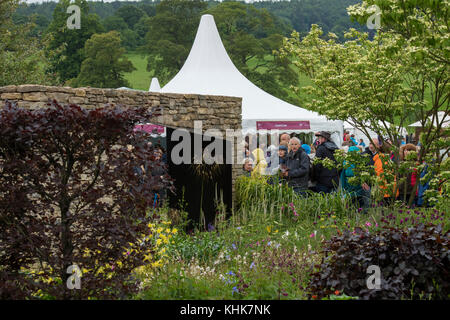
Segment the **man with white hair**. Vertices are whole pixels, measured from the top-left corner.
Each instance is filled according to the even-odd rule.
[[[306,195],[306,191],[308,190],[309,170],[310,166],[310,161],[308,156],[305,151],[301,147],[301,143],[298,138],[294,137],[289,140],[289,145],[290,151],[287,156],[286,165],[286,169],[282,170],[282,176],[288,181],[288,186],[293,188],[295,192],[301,195]]]

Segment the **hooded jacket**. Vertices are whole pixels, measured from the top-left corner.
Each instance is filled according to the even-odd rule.
[[[309,157],[303,149],[299,148],[297,152],[290,151],[286,158],[286,164],[288,171],[288,175],[287,179],[288,183],[288,186],[302,189],[307,190],[308,188],[310,161]]]
[[[321,164],[315,164],[314,167],[314,180],[320,185],[326,186],[332,188],[339,186],[339,176],[338,172],[336,168],[330,169],[326,168]],[[338,148],[334,142],[330,141],[326,141],[318,146],[316,149],[316,157],[322,159],[328,158],[336,162],[334,155],[334,153]]]

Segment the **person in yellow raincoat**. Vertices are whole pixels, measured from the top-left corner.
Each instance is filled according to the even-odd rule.
[[[263,150],[259,148],[256,148],[256,149],[252,151],[252,153],[254,160],[254,167],[251,176],[257,175],[264,175],[265,173],[265,169],[268,165],[265,159],[265,155]]]

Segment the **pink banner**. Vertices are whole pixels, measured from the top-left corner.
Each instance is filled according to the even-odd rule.
[[[277,129],[280,130],[305,130],[310,129],[310,122],[308,121],[257,121],[256,124],[257,130],[273,130]]]
[[[137,125],[134,127],[134,131],[144,131],[151,134],[163,134],[165,130],[165,127],[163,126],[152,124],[140,124],[142,125]]]

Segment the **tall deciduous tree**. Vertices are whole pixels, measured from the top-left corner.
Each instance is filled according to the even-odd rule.
[[[141,9],[133,5],[125,5],[117,10],[115,14],[117,16],[123,18],[123,19],[127,24],[130,29],[133,29],[135,24],[143,17],[147,14]]]
[[[127,81],[123,78],[123,73],[135,70],[134,66],[128,58],[124,56],[125,49],[121,47],[121,41],[119,33],[115,31],[102,34],[94,34],[90,39],[86,41],[84,52],[86,58],[83,62],[81,68],[81,72],[74,82],[74,86],[90,86],[104,88],[115,88],[129,85]]]
[[[289,26],[280,24],[275,17],[265,9],[257,9],[252,5],[236,2],[224,2],[210,9],[206,13],[211,13],[214,17],[225,47],[233,62],[240,71],[253,82],[270,93],[284,99],[290,99],[289,94],[289,86],[298,83],[298,75],[292,67],[290,61],[284,57],[274,55],[273,52],[282,46],[283,34],[290,30]],[[290,101],[297,104],[299,101],[294,98]]]
[[[281,98],[290,99],[288,86],[298,82],[298,74],[293,70],[289,60],[273,54],[273,50],[280,48],[282,44],[283,34],[290,29],[279,21],[265,9],[257,9],[250,5],[233,1],[221,3],[206,11],[206,3],[201,1],[169,0],[160,3],[157,7],[157,12],[155,16],[148,19],[149,30],[147,31],[145,53],[149,54],[147,69],[154,72],[162,84],[170,80],[182,67],[193,43],[200,18],[202,14],[212,14],[215,20],[226,49],[237,68],[252,81],[265,90]],[[296,103],[298,99],[294,98],[290,101]]]
[[[146,37],[145,53],[149,54],[147,68],[147,70],[152,71],[159,79],[161,83],[165,83],[173,77],[182,67],[192,45],[200,19],[201,12],[207,8],[207,3],[200,0],[166,0],[158,4],[156,10],[156,15],[152,17],[148,20],[148,31]]]
[[[45,73],[45,67],[48,62],[41,45],[40,41],[32,36],[33,25],[29,23],[24,23],[19,25],[13,24],[12,16],[18,6],[18,1],[14,0],[6,0],[0,2],[0,86],[16,84],[30,83],[43,84],[55,84],[55,77]]]
[[[50,40],[48,47],[48,52],[51,58],[51,66],[50,71],[57,73],[63,83],[70,79],[77,77],[80,71],[81,64],[84,59],[83,49],[86,41],[95,33],[103,32],[103,27],[100,23],[97,15],[89,14],[89,7],[86,0],[76,0],[72,3],[68,0],[60,0],[53,13],[53,19],[48,29]],[[80,29],[69,29],[66,22],[72,13],[67,13],[67,8],[73,4],[77,5],[80,9],[81,13],[81,17]]]

